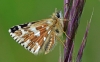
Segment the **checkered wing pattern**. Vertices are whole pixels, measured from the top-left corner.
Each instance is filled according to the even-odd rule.
[[[13,27],[9,29],[9,32],[11,36],[12,36],[15,41],[16,39],[16,43],[17,42],[26,49],[30,51],[30,52],[34,54],[38,54],[40,52],[45,52],[45,54],[49,53],[50,49],[51,50],[55,43],[55,36],[53,35],[55,35],[53,31],[52,32],[53,28],[53,20],[51,19],[46,19],[38,22],[34,22],[18,25]]]

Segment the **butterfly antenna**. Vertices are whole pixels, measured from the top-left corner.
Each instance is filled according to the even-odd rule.
[[[57,8],[55,8],[55,13],[57,13]]]
[[[66,34],[66,31],[65,33],[62,29],[62,31],[66,36],[68,39],[72,39]]]

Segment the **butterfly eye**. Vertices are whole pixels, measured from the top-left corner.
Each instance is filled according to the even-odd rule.
[[[58,11],[56,15],[59,19],[60,17],[60,15]]]
[[[15,26],[12,28],[10,28],[12,33],[13,33],[20,28],[17,27],[19,26]]]

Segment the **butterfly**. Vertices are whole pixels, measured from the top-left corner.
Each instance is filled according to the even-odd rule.
[[[11,37],[13,37],[13,39],[26,49],[32,53],[36,55],[42,52],[43,53],[47,54],[48,53],[52,50],[56,43],[57,38],[60,36],[62,36],[63,32],[62,32],[64,24],[63,26],[63,22],[64,21],[61,11],[59,11],[59,12],[55,10],[56,11],[52,14],[51,18],[45,19],[43,19],[39,21],[35,22],[31,22],[27,23],[14,26],[9,29],[9,34],[10,32]]]

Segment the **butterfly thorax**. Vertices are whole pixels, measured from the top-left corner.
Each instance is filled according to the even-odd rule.
[[[54,27],[53,25],[54,29],[54,30],[57,36],[61,36],[62,35],[63,25],[63,19],[62,18],[58,18],[56,15],[56,13],[54,13],[53,12],[52,19],[54,22]]]

